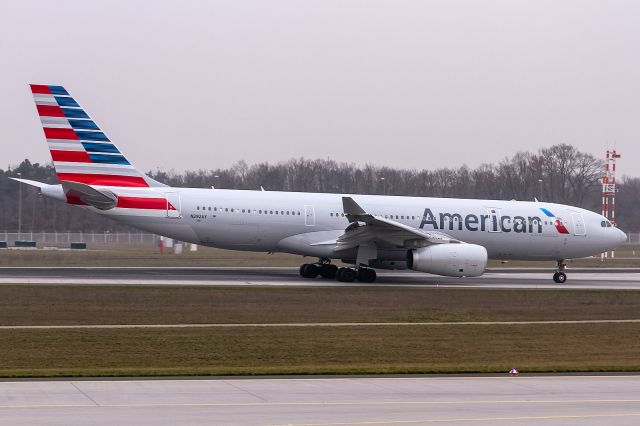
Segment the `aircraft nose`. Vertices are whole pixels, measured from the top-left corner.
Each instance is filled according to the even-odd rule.
[[[625,243],[627,240],[627,236],[624,232],[617,228],[612,228],[616,230],[615,235],[616,241],[618,245]]]

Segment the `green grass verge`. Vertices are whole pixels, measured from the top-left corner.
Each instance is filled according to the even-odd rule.
[[[640,291],[568,290],[508,290],[432,288],[350,287],[320,288],[316,287],[276,288],[251,287],[124,286],[27,285],[2,285],[0,289],[0,325],[129,324],[224,323],[353,322],[493,321],[579,320],[594,319],[640,319]]]
[[[505,372],[515,365],[523,372],[592,371],[636,371],[640,369],[640,324],[573,324],[569,325],[448,326],[360,327],[324,327],[304,329],[290,327],[225,329],[83,330],[0,330],[0,360],[0,375],[7,377],[189,375],[316,374],[439,373]]]
[[[182,255],[174,255],[171,249],[166,249],[164,254],[160,254],[159,248],[148,245],[137,245],[103,246],[89,244],[90,249],[85,251],[73,250],[12,250],[6,249],[0,250],[0,266],[26,267],[37,266],[99,267],[104,266],[111,267],[115,266],[124,267],[199,267],[232,266],[239,267],[298,266],[306,261],[301,256],[279,253],[270,254],[217,249],[200,246],[196,252],[191,252],[186,246]]]
[[[0,377],[199,375],[436,373],[505,372],[514,365],[524,372],[584,371],[640,371],[640,323],[604,323],[597,324],[466,325],[330,327],[276,327],[121,329],[66,329],[0,330]],[[637,319],[640,315],[640,291],[434,289],[396,288],[270,288],[106,286],[21,286],[0,286],[0,325],[231,323],[477,321],[512,321],[610,319]]]

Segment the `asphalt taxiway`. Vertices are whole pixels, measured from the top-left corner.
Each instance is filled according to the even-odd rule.
[[[0,423],[15,425],[47,424],[56,425],[109,425],[118,424],[141,425],[181,424],[268,425],[345,425],[450,424],[463,425],[526,424],[637,425],[640,421],[640,376],[523,376],[517,377],[390,377],[245,379],[147,380],[79,380],[0,382]]]
[[[552,279],[552,270],[528,268],[488,270],[482,277],[466,278],[443,277],[411,271],[380,271],[376,282],[372,284],[352,283],[342,283],[335,280],[313,279],[304,279],[299,276],[297,268],[195,267],[176,268],[116,267],[1,267],[0,271],[0,284],[65,284],[126,285],[188,285],[247,286],[400,286],[423,287],[541,289],[627,289],[640,290],[640,268],[579,268],[567,270],[568,280],[563,284],[555,284]]]

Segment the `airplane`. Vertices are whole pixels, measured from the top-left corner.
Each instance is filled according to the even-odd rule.
[[[31,84],[31,89],[59,182],[55,185],[19,178],[14,180],[39,188],[41,194],[108,217],[118,222],[181,241],[225,249],[265,252],[282,252],[318,258],[317,262],[300,265],[300,275],[308,279],[319,277],[347,282],[374,282],[377,269],[408,269],[449,277],[473,277],[483,275],[488,259],[513,260],[553,260],[558,264],[552,279],[559,284],[567,281],[565,259],[585,257],[611,250],[626,241],[626,235],[602,215],[573,206],[537,201],[518,201],[269,191],[234,190],[171,187],[156,181],[135,168],[63,86]],[[340,260],[350,266],[338,268],[332,260]]]

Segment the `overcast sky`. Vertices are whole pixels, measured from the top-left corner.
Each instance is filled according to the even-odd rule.
[[[228,167],[238,160],[280,162],[292,157],[325,158],[357,163],[413,168],[431,168],[498,161],[521,150],[531,150],[567,142],[600,157],[613,144],[621,151],[620,171],[637,177],[640,143],[640,1],[477,1],[328,1],[85,1],[31,1],[4,2],[0,11],[1,169],[27,158],[44,163],[50,159],[27,83],[63,84],[135,165],[142,169],[190,169]]]

